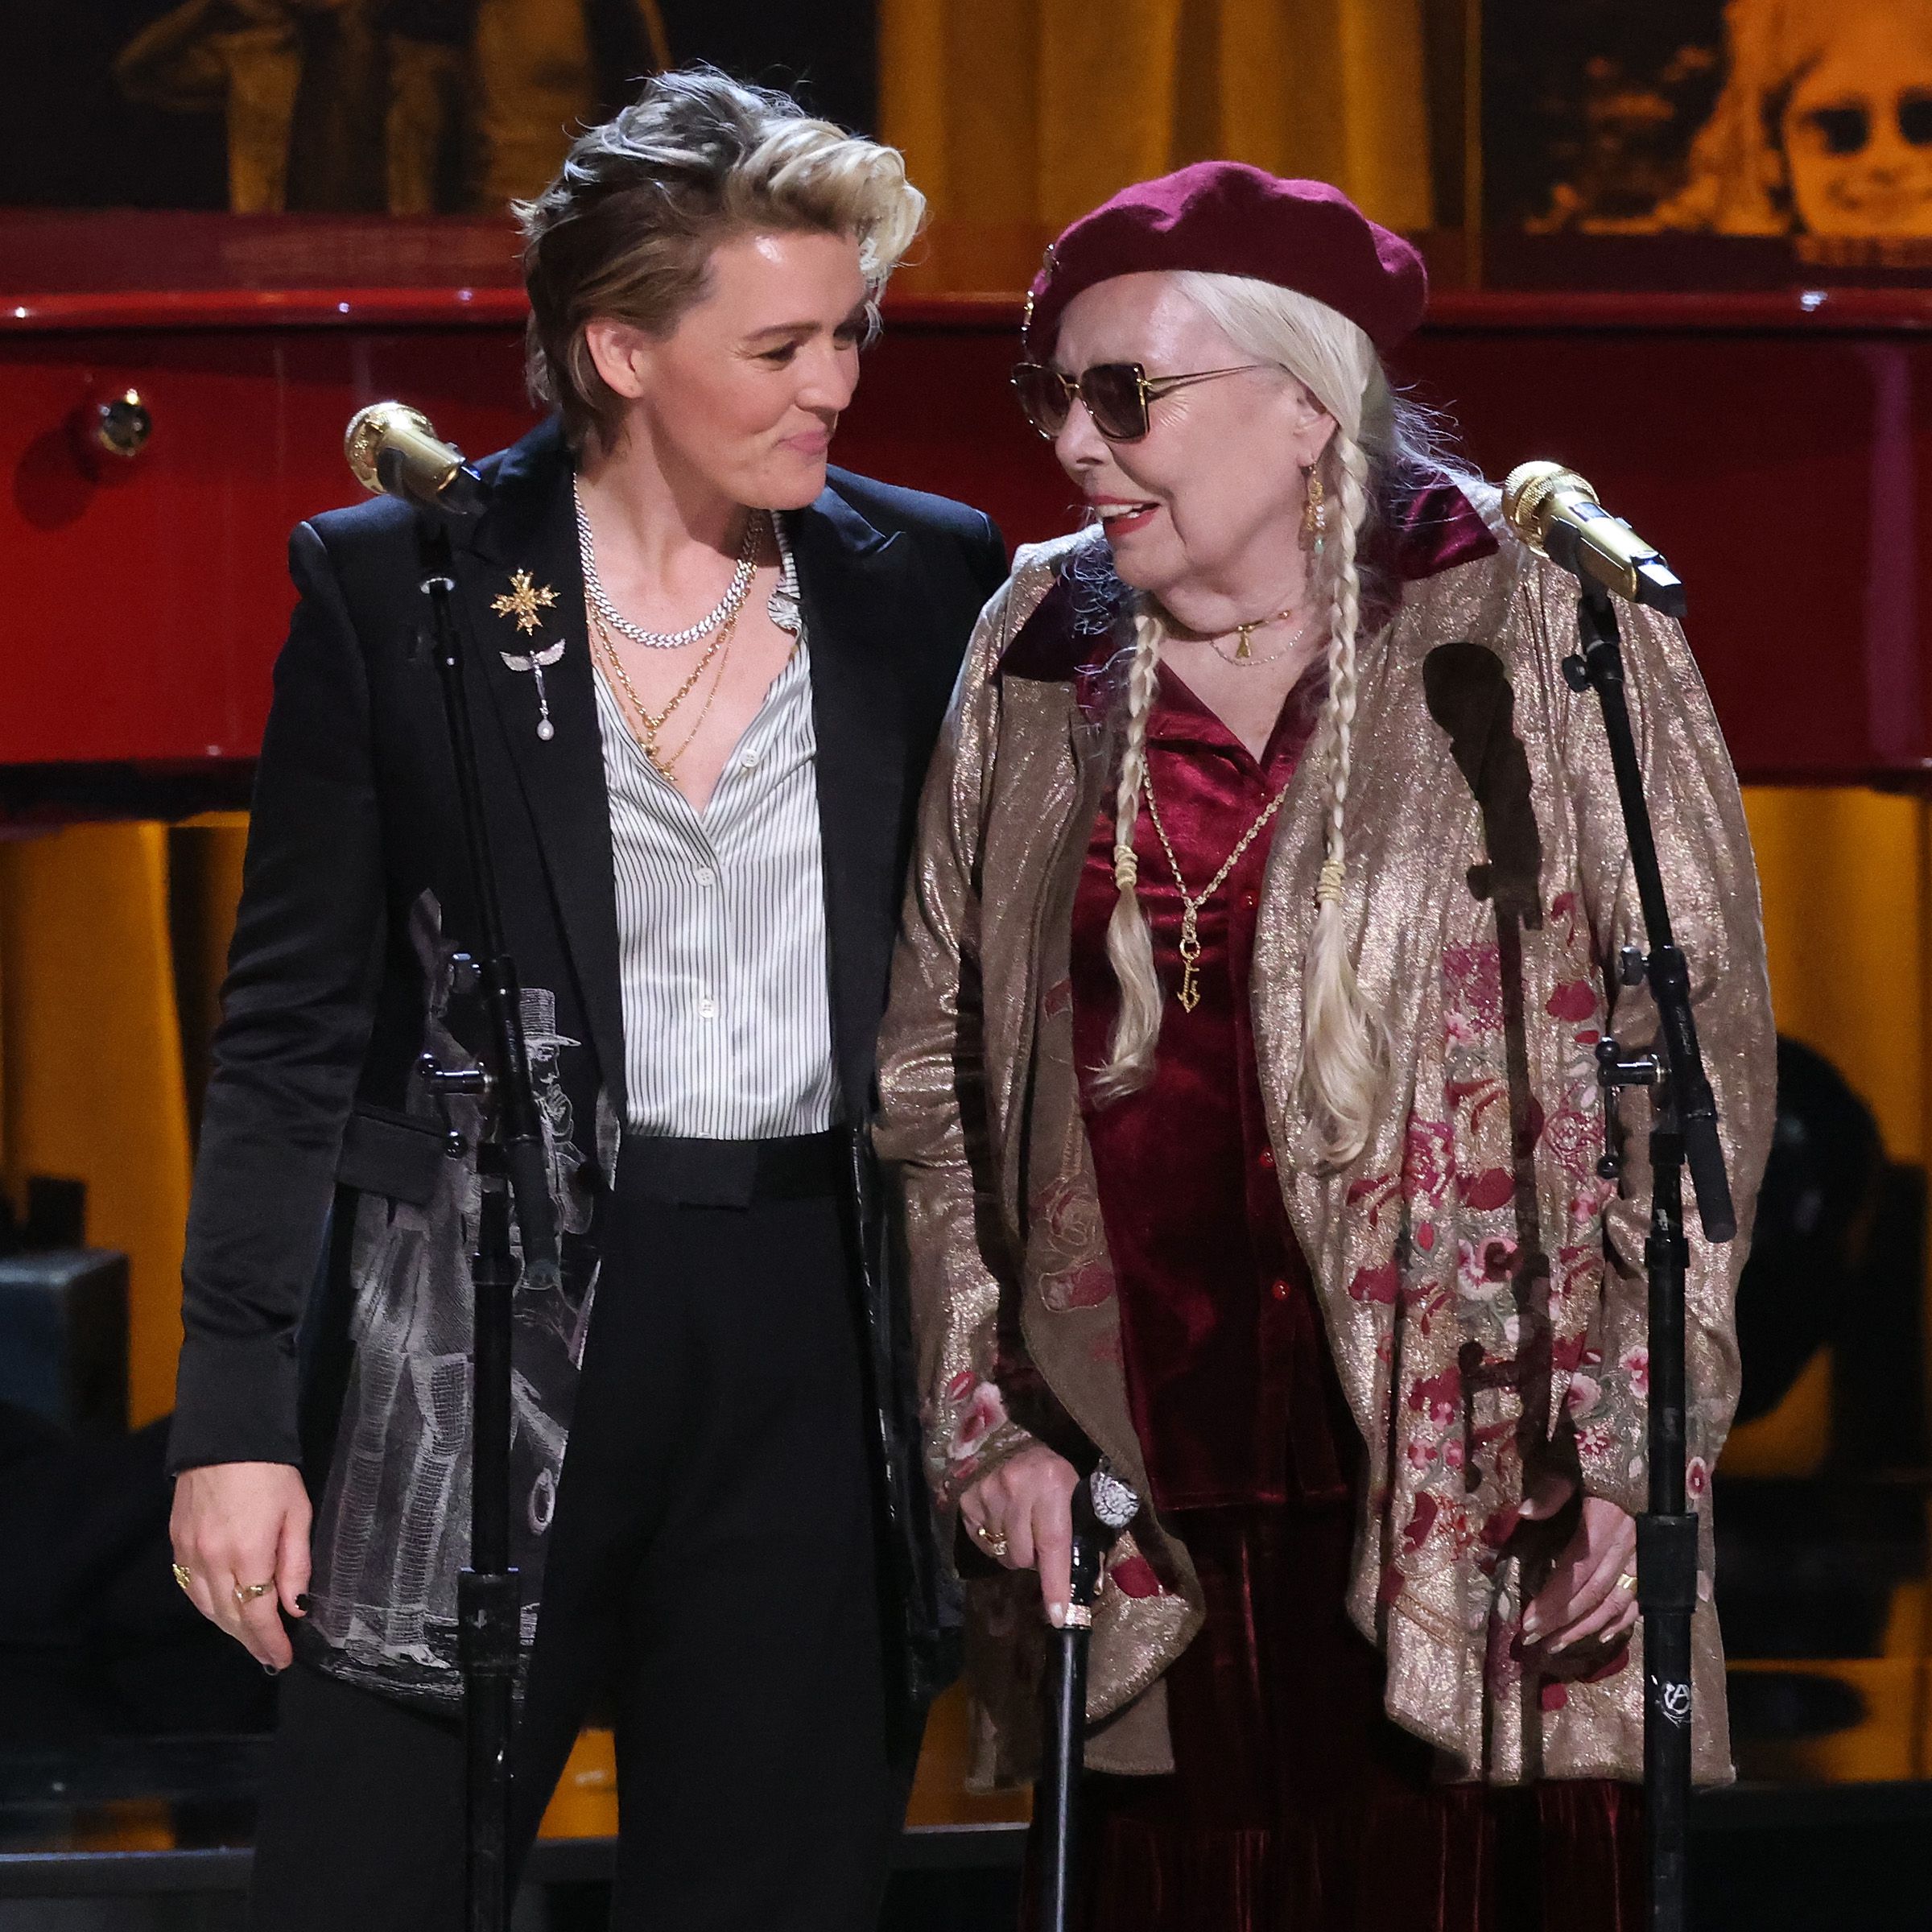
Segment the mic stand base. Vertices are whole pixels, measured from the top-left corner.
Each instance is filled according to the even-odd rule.
[[[1688,1856],[1692,1742],[1691,1625],[1695,1602],[1699,1521],[1694,1513],[1666,1514],[1651,1510],[1637,1517],[1639,1597],[1644,1616],[1645,1841],[1650,1883],[1650,1926],[1657,1932],[1684,1932],[1688,1925]]]

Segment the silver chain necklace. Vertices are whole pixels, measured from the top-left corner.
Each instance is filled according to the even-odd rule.
[[[634,623],[617,610],[602,584],[597,568],[593,539],[580,493],[573,481],[573,493],[581,566],[588,596],[593,608],[609,626],[638,645],[656,650],[679,648],[710,635],[737,615],[746,601],[757,568],[762,514],[754,510],[748,516],[745,536],[733,580],[719,605],[697,622],[676,633],[656,633]]]

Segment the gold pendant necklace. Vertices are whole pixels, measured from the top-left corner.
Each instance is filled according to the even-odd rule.
[[[1307,630],[1311,615],[1306,614],[1280,648],[1265,656],[1256,657],[1251,649],[1251,634],[1265,625],[1284,621],[1291,613],[1286,609],[1274,617],[1236,625],[1237,647],[1232,657],[1211,639],[1208,648],[1224,663],[1245,669],[1277,663],[1298,646]]]
[[[1142,786],[1150,815],[1166,855],[1182,900],[1183,914],[1178,951],[1183,968],[1177,997],[1183,1010],[1191,1013],[1199,1003],[1198,963],[1203,950],[1199,939],[1198,917],[1202,906],[1219,890],[1251,843],[1274,815],[1286,795],[1286,786],[1274,795],[1255,820],[1248,828],[1217,873],[1198,895],[1190,896],[1155,800],[1150,763]]]
[[[1216,654],[1231,663],[1250,664],[1257,661],[1253,658],[1251,646],[1252,633],[1265,625],[1284,621],[1292,614],[1294,607],[1290,605],[1269,617],[1237,624],[1235,628],[1238,642],[1233,658],[1228,658],[1217,650]],[[1261,663],[1273,662],[1284,653],[1278,651],[1269,658],[1258,660]],[[1282,647],[1284,651],[1292,645]]]

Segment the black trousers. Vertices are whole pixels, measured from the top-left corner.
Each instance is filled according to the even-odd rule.
[[[904,1790],[890,1751],[852,1248],[829,1162],[799,1143],[724,1144],[724,1154],[635,1159],[626,1146],[559,1496],[514,1764],[513,1843],[526,1849],[585,1714],[605,1698],[615,1715],[621,1824],[613,1924],[662,1932],[849,1932],[875,1922]],[[251,1915],[263,1932],[458,1932],[463,1902],[463,1760],[460,1727],[299,1667],[289,1677],[258,1828]]]

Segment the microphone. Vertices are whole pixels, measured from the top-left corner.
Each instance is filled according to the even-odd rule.
[[[371,493],[386,493],[421,508],[464,518],[478,514],[483,507],[483,483],[458,448],[440,440],[427,419],[417,410],[395,400],[369,404],[351,418],[345,437],[345,456],[357,480]]]
[[[1553,461],[1538,460],[1521,464],[1510,472],[1502,487],[1502,512],[1506,522],[1530,548],[1571,572],[1633,601],[1681,619],[1686,606],[1684,587],[1658,551],[1602,506],[1592,486],[1580,476]]]

